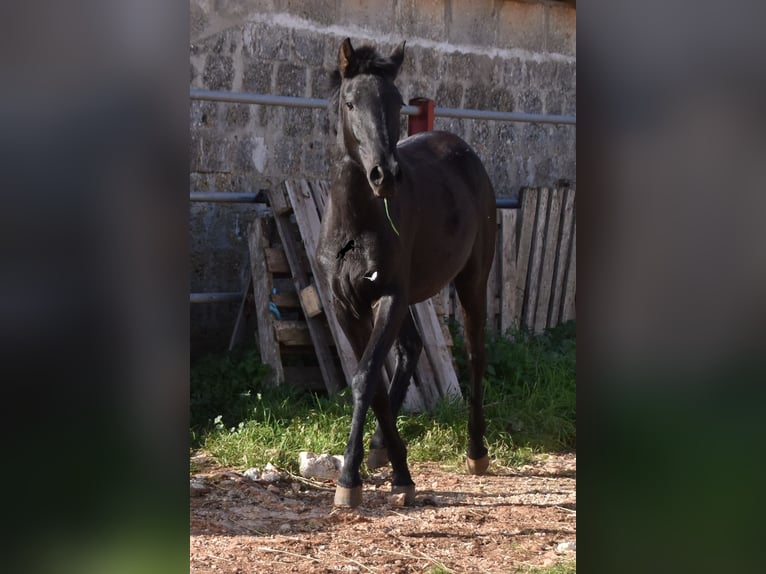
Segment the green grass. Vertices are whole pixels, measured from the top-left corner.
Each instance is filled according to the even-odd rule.
[[[223,465],[245,468],[269,463],[296,473],[299,450],[343,454],[351,422],[350,389],[345,389],[333,398],[298,390],[290,387],[266,388],[262,382],[267,370],[259,361],[256,352],[250,352],[206,358],[192,366],[191,389],[192,447],[207,450]],[[529,462],[535,453],[571,449],[576,446],[575,324],[570,322],[535,338],[520,332],[488,336],[488,365],[484,388],[488,446],[495,465],[516,466]],[[432,412],[399,416],[398,427],[407,444],[410,461],[434,461],[452,467],[462,466],[467,436],[467,405],[462,401],[444,401]],[[459,333],[455,332],[456,358],[462,380],[467,380],[465,359]],[[374,428],[374,417],[369,413],[366,425],[367,441]]]

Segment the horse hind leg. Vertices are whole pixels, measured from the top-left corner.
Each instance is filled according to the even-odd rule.
[[[485,337],[486,305],[486,273],[482,274],[466,268],[455,279],[455,285],[464,313],[465,340],[470,372],[470,408],[468,424],[468,439],[466,464],[468,472],[475,475],[484,475],[489,465],[488,451],[484,443],[485,423],[483,405],[483,378],[486,366]]]
[[[422,340],[415,324],[411,310],[407,313],[395,345],[396,359],[395,373],[391,382],[388,396],[392,418],[395,422],[403,403],[413,374],[416,368],[423,346]],[[382,467],[389,463],[387,443],[379,421],[370,443],[370,451],[366,462],[368,467],[372,469]]]

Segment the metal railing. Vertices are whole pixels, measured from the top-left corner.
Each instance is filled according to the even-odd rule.
[[[191,89],[189,98],[194,100],[304,108],[322,109],[327,107],[330,102],[326,99],[244,93],[197,89]],[[532,123],[542,123],[562,125],[576,125],[576,117],[569,115],[536,114],[519,112],[508,112],[438,107],[434,107],[434,116],[439,117]],[[204,192],[190,192],[190,202],[255,203],[265,202],[262,193]],[[240,292],[219,292],[215,293],[190,293],[190,303],[240,302],[244,294]],[[508,198],[496,198],[496,204],[498,209],[519,209],[519,199]],[[401,108],[402,115],[417,116],[422,112],[418,106],[406,105]]]
[[[330,102],[326,99],[258,94],[198,89],[190,89],[190,99],[196,100],[263,105],[274,105],[287,107],[308,108],[326,108]],[[434,107],[434,116],[439,117],[532,123],[543,123],[565,125],[576,125],[576,116],[483,110],[439,107]],[[403,115],[413,116],[419,114],[420,110],[417,106],[405,105],[401,110]]]

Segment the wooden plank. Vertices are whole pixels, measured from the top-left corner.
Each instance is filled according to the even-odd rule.
[[[542,255],[543,257],[538,296],[534,322],[534,332],[542,333],[548,324],[549,309],[552,283],[561,220],[562,190],[552,189],[550,193],[550,207]]]
[[[330,348],[330,338],[322,327],[321,320],[317,317],[313,317],[306,313],[306,321],[311,339],[328,392],[333,395],[343,387],[340,374],[336,368]],[[296,291],[299,292],[310,284],[308,276],[301,263],[298,247],[293,237],[287,214],[275,215],[275,220],[285,253],[292,271]],[[282,192],[280,188],[279,194],[270,192],[270,195],[278,196]]]
[[[517,305],[513,320],[515,325],[521,327],[521,320],[527,288],[528,271],[538,198],[538,194],[532,189],[526,188],[521,190],[521,218],[516,265],[516,289]]]
[[[299,190],[295,182],[285,181],[284,185],[293,208],[309,262],[322,305],[324,309],[332,309],[332,294],[316,259],[316,251],[318,243],[320,222],[318,213],[311,200],[311,205]],[[338,322],[334,312],[329,312],[325,315],[341,361],[341,365],[346,381],[349,386],[357,367],[357,360],[352,348]]]
[[[281,247],[267,247],[264,251],[268,271],[273,274],[290,274],[290,269],[284,251]]]
[[[263,219],[257,218],[248,226],[248,243],[250,256],[251,274],[253,281],[254,303],[257,319],[258,339],[261,361],[271,367],[271,372],[267,380],[268,384],[277,385],[284,383],[284,375],[279,348],[272,325],[272,316],[269,310],[270,295],[272,290],[271,279],[266,267],[264,252],[266,245]]]
[[[314,285],[310,285],[301,290],[299,295],[301,303],[305,313],[310,317],[315,317],[323,311],[319,298],[318,293]]]
[[[277,341],[282,344],[288,346],[311,346],[312,340],[307,323],[305,321],[291,320],[282,320],[280,321],[274,321],[273,325]]]
[[[498,243],[500,234],[496,232],[496,243],[495,250],[490,271],[488,276],[486,289],[487,293],[486,310],[487,315],[485,322],[486,326],[495,331],[499,326],[498,318],[499,312],[499,301],[498,297],[499,289],[499,250]]]
[[[575,220],[572,231],[571,254],[569,259],[569,263],[567,271],[566,286],[562,309],[562,322],[568,321],[576,318],[575,302],[576,288],[576,220]]]
[[[289,214],[292,210],[290,203],[284,192],[281,188],[277,187],[277,189],[267,191],[270,205],[275,216],[278,215],[284,215]]]
[[[564,196],[563,219],[560,236],[561,237],[557,254],[553,283],[553,293],[551,299],[550,326],[555,326],[559,323],[559,319],[561,314],[562,300],[564,291],[566,271],[569,261],[570,247],[572,236],[572,226],[574,214],[575,198],[575,190],[570,188],[565,191]]]
[[[524,314],[524,326],[532,332],[534,329],[534,323],[540,277],[547,216],[548,198],[549,194],[547,188],[541,188],[538,193],[539,194],[535,225],[534,239],[532,247],[532,254],[529,266],[529,277]]]
[[[423,350],[430,362],[437,379],[439,386],[438,390],[441,397],[462,397],[450,350],[447,346],[432,304],[430,299],[410,307],[423,342]]]
[[[248,276],[238,312],[229,342],[228,351],[231,352],[242,338],[243,328],[245,323],[244,319],[247,300],[252,288],[252,272],[247,272]]]
[[[268,270],[273,274],[284,275],[291,275],[291,270],[282,246],[274,246],[272,247],[267,247],[265,253]],[[299,259],[301,267],[304,271],[309,271],[310,268],[307,257],[303,253],[299,252]]]
[[[279,308],[296,309],[300,308],[301,304],[298,295],[295,291],[280,291],[276,293],[271,292],[270,299]]]
[[[498,213],[501,224],[502,242],[500,257],[501,279],[501,289],[500,330],[503,332],[519,326],[515,321],[518,316],[516,309],[521,303],[516,280],[516,261],[517,253],[516,228],[518,217],[518,210],[500,209]]]

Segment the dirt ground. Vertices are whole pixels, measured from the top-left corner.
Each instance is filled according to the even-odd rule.
[[[390,494],[390,470],[376,474],[365,480],[363,504],[355,510],[333,509],[334,485],[291,476],[272,484],[257,483],[232,470],[212,467],[202,454],[193,461],[202,471],[192,476],[197,488],[190,500],[190,569],[191,573],[368,572],[386,573],[461,572],[499,573],[522,572],[575,559],[576,551],[571,545],[576,539],[576,454],[542,455],[533,464],[517,469],[490,467],[490,475],[477,477],[442,469],[435,463],[411,464],[411,472],[418,489],[415,506],[398,507]]]

